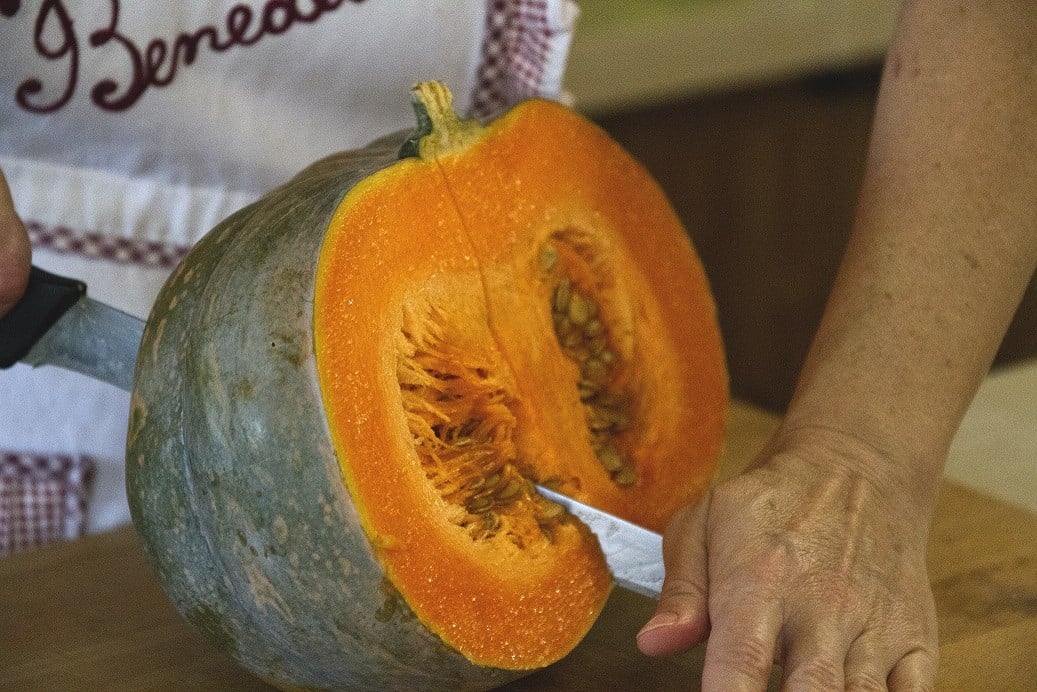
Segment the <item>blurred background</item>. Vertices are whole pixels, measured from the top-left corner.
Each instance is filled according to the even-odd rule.
[[[820,316],[852,224],[884,53],[892,35],[900,2],[890,0],[655,0],[579,0],[581,11],[565,82],[577,108],[600,124],[654,174],[672,201],[702,257],[715,292],[735,396],[776,412],[784,410]],[[1037,283],[1032,281],[989,376],[955,439],[947,470],[948,477],[1037,511]]]

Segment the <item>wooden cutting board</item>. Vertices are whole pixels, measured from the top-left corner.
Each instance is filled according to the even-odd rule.
[[[150,574],[132,529],[128,528],[0,560],[0,690],[271,690],[218,651],[179,618]],[[929,568],[937,603],[941,634],[940,690],[1037,690],[1037,516],[950,483],[944,483],[929,542]],[[509,690],[662,690],[698,688],[704,647],[671,659],[648,659],[635,650],[634,635],[653,610],[653,602],[625,591],[615,590],[601,618],[581,645],[563,661],[508,686]],[[776,417],[737,403],[732,407],[727,446],[719,475],[725,478],[743,469],[778,424]]]

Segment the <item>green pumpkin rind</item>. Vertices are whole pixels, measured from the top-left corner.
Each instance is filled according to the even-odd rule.
[[[163,287],[149,319],[139,353],[128,437],[127,486],[133,520],[152,569],[177,610],[243,666],[282,686],[333,689],[489,689],[521,676],[517,672],[476,666],[442,643],[401,605],[387,620],[385,579],[341,477],[322,405],[314,357],[312,308],[317,260],[328,221],[344,195],[361,180],[396,161],[403,135],[316,163],[282,187],[218,225],[192,251]]]

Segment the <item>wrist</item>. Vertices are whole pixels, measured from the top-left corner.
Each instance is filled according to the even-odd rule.
[[[864,472],[872,468],[901,483],[916,499],[932,504],[952,440],[975,386],[970,377],[967,383],[956,378],[965,368],[944,372],[942,381],[907,357],[887,356],[896,349],[885,348],[882,341],[869,344],[858,352],[848,346],[853,340],[847,338],[833,345],[822,342],[805,366],[779,433],[779,437],[800,443],[821,444],[861,460]]]
[[[891,511],[909,515],[921,526],[927,527],[931,518],[942,469],[942,460],[922,458],[903,447],[870,432],[867,428],[858,426],[842,426],[821,420],[809,420],[790,412],[774,435],[761,459],[790,458],[813,466],[816,473],[858,477],[889,501]]]

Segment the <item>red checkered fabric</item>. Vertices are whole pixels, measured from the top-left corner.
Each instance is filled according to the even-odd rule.
[[[81,535],[84,529],[86,496],[94,465],[93,460],[85,456],[51,455],[0,453],[0,557],[56,541],[73,539]]]
[[[101,259],[123,264],[170,269],[176,266],[189,250],[188,246],[108,236],[100,234],[74,230],[63,226],[51,227],[36,221],[26,220],[25,225],[31,242],[34,248],[40,248],[62,254],[74,254],[93,259]]]
[[[487,15],[486,31],[481,50],[481,61],[476,76],[476,85],[471,110],[472,115],[479,118],[489,118],[522,99],[539,95],[549,54],[549,40],[552,35],[547,16],[548,4],[545,0],[492,0]]]

